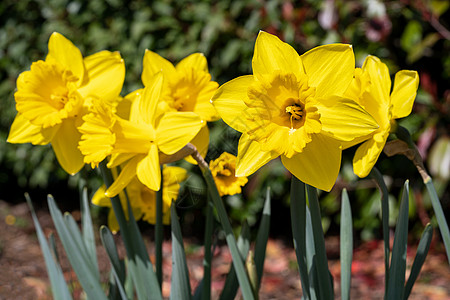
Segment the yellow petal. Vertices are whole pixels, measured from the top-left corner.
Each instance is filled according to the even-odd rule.
[[[158,150],[157,146],[153,144],[150,148],[148,155],[142,160],[138,163],[137,168],[137,176],[140,182],[152,190],[157,191],[160,189],[161,181],[161,172],[159,163]]]
[[[265,76],[271,76],[275,70],[296,74],[297,79],[304,75],[304,70],[301,59],[295,49],[288,44],[283,42],[276,36],[263,31],[260,31],[256,40],[254,55],[252,61],[253,74],[260,80]]]
[[[246,124],[245,111],[249,108],[245,105],[244,100],[248,99],[247,92],[248,87],[254,82],[254,77],[250,75],[246,76],[242,76],[234,79],[220,86],[219,88],[211,100],[214,106],[225,123],[234,129],[240,132],[246,132],[248,128]]]
[[[107,165],[108,168],[113,168],[118,166],[130,159],[134,157],[137,154],[135,153],[115,153],[110,156],[110,159]]]
[[[315,134],[311,142],[306,145],[302,152],[295,155],[291,158],[284,156],[281,157],[283,165],[296,177],[303,182],[322,190],[330,191],[336,180],[339,172],[341,160],[341,152],[339,143],[335,140],[326,136],[319,134]]]
[[[78,78],[77,85],[80,86],[84,79],[85,69],[82,55],[79,49],[69,40],[62,35],[56,32],[54,32],[50,37],[48,44],[48,54],[46,58],[46,62],[58,63],[68,70],[71,70],[72,74]]]
[[[150,83],[151,79],[155,74],[159,72],[163,72],[164,76],[168,78],[176,73],[175,67],[167,60],[161,56],[156,53],[146,49],[143,61],[142,81],[145,87]]]
[[[158,147],[162,152],[169,155],[173,154],[181,149],[195,137],[202,127],[203,123],[198,115],[192,112],[167,112],[162,118],[156,131]]]
[[[144,88],[143,95],[138,101],[139,105],[139,114],[141,119],[145,122],[155,127],[156,115],[156,109],[161,96],[162,87],[163,83],[163,75],[160,71],[153,76],[154,77],[149,78],[146,87]]]
[[[358,104],[352,100],[337,96],[333,96],[320,100],[317,104],[320,115],[320,121],[322,124],[322,130],[326,132],[326,134],[341,141],[351,141],[357,138],[368,135],[376,130],[379,126],[373,117]]]
[[[202,157],[206,157],[207,151],[208,151],[209,141],[209,130],[207,125],[202,127],[202,128],[198,133],[190,142],[190,143],[194,145]],[[188,162],[196,165],[197,161],[190,156],[189,156],[185,158]]]
[[[386,65],[380,61],[380,59],[374,56],[368,56],[365,61],[362,68],[363,72],[368,72],[370,79],[370,84],[368,92],[370,93],[374,100],[363,101],[362,105],[371,105],[366,102],[377,102],[381,110],[385,111],[389,108],[391,83],[389,71]],[[371,109],[366,109],[371,113]]]
[[[75,123],[75,119],[68,119],[64,120],[51,142],[53,148],[58,161],[63,169],[68,173],[72,175],[78,172],[84,165],[83,156],[78,148],[78,144],[81,138],[81,135],[77,129]]]
[[[115,180],[112,185],[108,188],[105,194],[108,197],[113,197],[120,193],[130,182],[136,176],[136,172],[137,164],[146,156],[142,155],[136,155],[133,159],[129,160],[122,169],[119,175]]]
[[[102,185],[95,193],[91,201],[94,205],[98,206],[107,207],[112,207],[111,200],[105,194],[106,190],[106,186],[104,185]]]
[[[355,59],[351,45],[341,44],[333,44],[329,45],[325,45],[314,48],[301,56],[301,58],[305,71],[308,76],[308,85],[316,88],[316,97],[319,98],[329,95],[335,94],[339,95],[343,94],[351,82],[353,77],[355,66]]]
[[[51,140],[59,127],[57,126],[46,129],[43,130],[41,126],[37,126],[30,123],[30,121],[24,118],[22,114],[18,113],[15,118],[11,126],[9,134],[6,142],[17,144],[15,143],[31,143],[34,145],[44,145],[50,143]],[[48,134],[43,134],[43,131],[47,133]]]
[[[87,84],[78,89],[78,90],[83,97],[93,95],[109,103],[116,101],[121,91],[125,76],[125,66],[123,60],[118,52],[102,51],[86,57],[84,61],[88,77]]]
[[[377,161],[379,156],[382,151],[389,133],[385,132],[386,133],[378,133],[379,137],[368,140],[358,147],[354,156],[353,161],[353,170],[355,174],[361,178],[368,176],[368,175]]]
[[[393,90],[391,94],[392,116],[393,119],[401,118],[405,117],[411,113],[414,101],[419,83],[419,77],[416,71],[403,70],[396,73],[395,77]]]
[[[181,60],[176,66],[176,70],[182,69],[191,68],[198,71],[203,71],[208,72],[207,60],[206,60],[205,56],[201,53],[194,53]]]
[[[244,133],[241,137],[239,142],[238,149],[238,154],[236,164],[236,169],[235,173],[237,177],[248,176],[252,174],[260,168],[271,160],[279,156],[279,155],[273,152],[267,151],[261,151],[261,147],[259,143],[255,141],[249,139],[248,135]]]
[[[220,120],[220,117],[217,111],[211,103],[211,99],[218,88],[218,84],[213,81],[209,81],[200,92],[199,94],[193,111],[199,115],[202,119],[208,122]]]

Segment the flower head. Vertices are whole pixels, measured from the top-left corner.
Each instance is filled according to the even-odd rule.
[[[375,121],[360,105],[342,96],[353,78],[354,68],[354,56],[351,46],[342,44],[327,45],[315,48],[300,56],[293,48],[276,37],[264,32],[260,32],[257,39],[252,63],[253,75],[239,77],[221,86],[211,100],[224,121],[233,128],[243,133],[239,142],[236,172],[236,176],[248,176],[272,159],[281,156],[282,162],[291,173],[301,180],[320,189],[329,190],[333,186],[339,172],[341,156],[341,145],[343,141],[352,141],[357,137],[371,133],[378,127]]]
[[[211,97],[213,96],[218,87],[218,83],[211,80],[211,76],[208,71],[207,61],[203,54],[199,53],[192,54],[183,59],[175,66],[167,60],[154,52],[147,50],[144,56],[143,64],[142,81],[146,87],[156,73],[162,72],[164,76],[164,85],[159,106],[159,115],[168,111],[191,112],[196,114],[204,121],[202,129],[198,134],[191,142],[199,151],[204,158],[208,149],[209,139],[209,131],[207,126],[207,122],[215,121],[220,118],[217,112],[210,102]],[[189,162],[194,163],[194,159],[188,159]]]
[[[224,152],[215,160],[210,161],[210,168],[219,192],[220,196],[228,195],[232,195],[241,193],[241,187],[245,185],[249,180],[245,177],[235,177],[236,161],[236,156],[226,152]]]
[[[386,142],[388,136],[391,131],[396,119],[405,117],[411,113],[419,82],[419,78],[416,71],[402,70],[396,73],[392,93],[391,92],[391,81],[388,68],[380,59],[374,56],[368,56],[365,61],[361,69],[357,68],[355,73],[355,77],[345,94],[349,98],[353,99],[361,105],[366,111],[372,115],[380,127],[368,136],[364,136],[360,139],[357,139],[350,143],[344,144],[344,148],[354,145],[359,142],[365,141],[356,151],[353,161],[353,167],[355,174],[361,177],[367,176],[375,164]]]
[[[159,190],[161,182],[159,153],[161,152],[166,155],[171,155],[182,149],[199,131],[202,126],[202,120],[192,112],[167,112],[162,117],[158,117],[156,112],[163,84],[163,78],[161,73],[155,75],[152,82],[140,93],[132,93],[136,99],[132,101],[129,120],[123,119],[113,113],[108,106],[94,106],[92,112],[84,117],[84,124],[79,128],[83,135],[80,144],[80,149],[85,157],[85,162],[90,163],[94,166],[111,154],[111,159],[107,166],[111,168],[121,165],[122,170],[119,176],[106,192],[109,197],[115,196],[129,184],[135,176],[146,186],[153,190]]]
[[[126,188],[127,194],[129,198],[134,217],[138,220],[141,219],[151,224],[156,224],[156,192],[149,189],[138,180],[135,177]],[[163,167],[163,208],[163,224],[170,225],[170,209],[172,202],[177,199],[180,187],[180,183],[187,179],[187,173],[185,169],[171,166],[171,167]],[[92,199],[92,203],[98,206],[111,207],[111,200],[105,195],[106,187],[102,186],[97,190]],[[116,232],[119,230],[119,226],[113,210],[110,209],[108,217],[108,225],[112,232]],[[119,194],[122,206],[125,212],[125,216],[128,218],[126,198],[123,192]]]
[[[12,125],[8,138],[8,142],[15,143],[31,143],[41,145],[51,143],[57,158],[64,170],[71,174],[78,172],[84,164],[82,156],[77,146],[81,136],[77,129],[81,125],[83,116],[93,102],[100,102],[109,103],[117,98],[122,88],[125,72],[123,60],[118,53],[103,51],[87,57],[83,59],[81,52],[70,41],[60,34],[52,33],[48,44],[49,52],[44,62],[40,60],[32,64],[29,71],[22,72],[17,81],[17,90],[15,94],[16,108],[18,113]]]

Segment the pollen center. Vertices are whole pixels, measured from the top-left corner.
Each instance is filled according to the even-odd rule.
[[[285,116],[284,118],[288,117],[289,119],[290,128],[292,129],[296,129],[301,126],[304,122],[305,113],[304,108],[304,107],[300,102],[298,99],[295,99],[291,98],[286,101],[285,109],[285,113],[284,111]]]

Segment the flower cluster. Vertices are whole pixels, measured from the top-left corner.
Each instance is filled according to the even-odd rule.
[[[50,36],[47,59],[32,64],[30,69],[19,76],[15,96],[17,113],[7,141],[14,143],[51,144],[61,166],[70,174],[78,172],[86,163],[94,167],[107,158],[110,169],[121,168],[111,186],[99,190],[93,202],[106,206],[103,196],[112,197],[127,189],[138,217],[154,223],[154,195],[161,187],[161,165],[185,156],[191,163],[197,163],[184,148],[190,143],[202,157],[206,157],[209,141],[208,123],[222,118],[229,126],[242,133],[239,143],[237,159],[225,153],[210,165],[221,195],[239,193],[247,181],[246,177],[274,158],[280,157],[283,164],[292,174],[305,183],[327,191],[333,187],[339,172],[343,149],[362,143],[354,157],[354,172],[361,177],[366,176],[376,162],[389,134],[395,127],[395,119],[407,116],[411,111],[418,84],[418,74],[414,71],[401,71],[396,74],[392,92],[388,69],[377,57],[369,56],[361,68],[355,68],[355,59],[351,45],[335,44],[320,46],[300,55],[290,46],[271,34],[260,32],[257,38],[252,63],[253,75],[241,76],[220,86],[211,80],[205,56],[198,53],[186,57],[175,66],[158,54],[147,50],[143,58],[142,88],[124,97],[120,96],[125,74],[124,62],[119,53],[103,51],[84,58],[79,50],[68,40],[57,32]],[[163,174],[164,211],[166,216],[173,197],[169,197],[166,190],[176,196],[177,184],[171,179],[182,180],[187,175],[175,176]],[[169,172],[176,169],[164,168],[162,173]]]

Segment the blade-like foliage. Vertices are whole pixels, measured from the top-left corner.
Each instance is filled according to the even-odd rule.
[[[387,299],[401,299],[405,282],[406,263],[407,245],[408,224],[409,206],[409,185],[407,180],[404,185],[404,189],[402,194],[399,215],[395,231],[394,243],[393,246],[391,263],[389,271],[389,280],[387,294]]]
[[[48,196],[48,203],[51,215],[59,236],[60,238],[72,267],[76,274],[85,292],[90,299],[107,299],[98,277],[98,269],[95,271],[96,266],[93,266],[91,261],[88,256],[87,250],[82,240],[81,234],[79,230],[74,228],[74,224],[76,224],[71,217],[66,217],[64,218],[61,212],[57,207],[52,197]]]
[[[42,250],[46,265],[47,270],[51,285],[53,297],[55,299],[68,300],[72,299],[67,285],[64,279],[64,275],[60,266],[52,255],[51,251],[44,234],[42,229],[36,216],[30,197],[25,193],[25,197],[31,212],[32,216],[33,222],[35,226],[40,246]]]
[[[178,216],[176,211],[176,207],[174,203],[172,203],[171,208],[171,233],[172,239],[172,271],[171,288],[170,299],[179,300],[187,300],[191,299],[191,291],[189,279],[189,274],[187,266],[186,259],[182,237],[180,225],[178,220]]]
[[[350,203],[346,189],[342,191],[341,213],[340,228],[340,252],[341,274],[341,299],[345,300],[350,298],[351,274],[351,270],[353,251],[353,239],[352,216]]]

